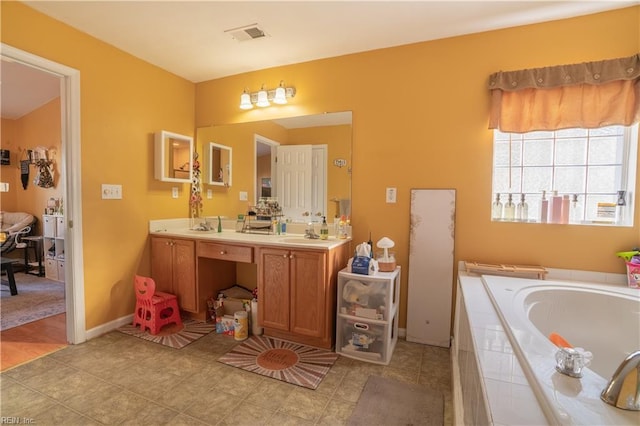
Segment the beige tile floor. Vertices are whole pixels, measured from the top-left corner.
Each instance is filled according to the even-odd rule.
[[[114,331],[82,344],[71,346],[0,374],[0,416],[17,418],[41,425],[97,425],[102,424],[161,425],[343,425],[354,408],[369,375],[379,375],[410,383],[418,383],[440,391],[444,394],[445,424],[452,425],[451,378],[449,349],[421,345],[399,340],[390,364],[383,366],[340,357],[320,385],[315,391],[288,384],[216,362],[217,358],[238,343],[233,338],[213,333],[180,350],[170,348]]]

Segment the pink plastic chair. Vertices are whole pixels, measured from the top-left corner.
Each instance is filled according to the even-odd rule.
[[[133,326],[139,325],[142,331],[146,331],[147,327],[152,335],[156,335],[164,325],[175,323],[180,327],[182,323],[176,295],[156,291],[156,286],[155,282],[152,278],[135,275],[134,282],[136,297],[136,306],[134,316]]]

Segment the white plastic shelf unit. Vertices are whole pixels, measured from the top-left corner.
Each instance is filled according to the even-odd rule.
[[[394,272],[377,272],[372,275],[354,274],[343,270],[338,273],[337,300],[336,341],[336,353],[352,358],[388,366],[397,342],[401,268],[397,267]]]
[[[60,281],[64,281],[65,244],[66,228],[64,217],[60,215],[43,215],[43,245],[45,264],[45,276],[50,279]]]

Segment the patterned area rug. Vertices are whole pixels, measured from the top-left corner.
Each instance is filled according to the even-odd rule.
[[[147,331],[141,331],[139,327],[135,327],[131,324],[120,327],[118,331],[129,335],[177,349],[180,349],[201,338],[215,330],[215,324],[202,322],[189,319],[183,319],[183,323],[181,327],[174,324],[163,327],[157,335],[152,335]]]
[[[263,336],[253,336],[218,359],[222,363],[245,370],[310,389],[316,389],[338,357],[337,353]]]
[[[0,330],[5,330],[65,312],[65,283],[19,272],[14,274],[18,293],[12,297],[8,286],[2,285],[0,293]],[[7,276],[2,276],[3,282],[7,280]]]

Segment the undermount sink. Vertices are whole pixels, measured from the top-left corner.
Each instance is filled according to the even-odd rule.
[[[293,237],[289,238],[284,238],[279,241],[286,243],[308,244],[320,243],[324,243],[328,242],[328,240],[316,239],[309,239],[301,237]]]

